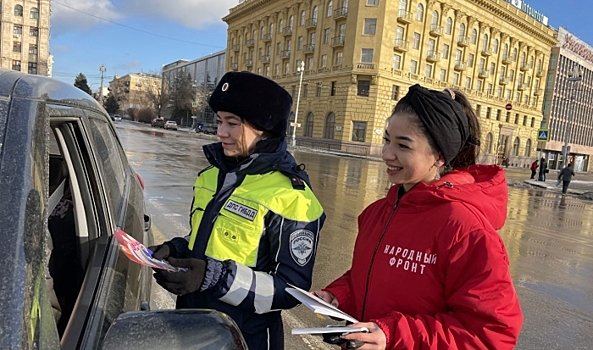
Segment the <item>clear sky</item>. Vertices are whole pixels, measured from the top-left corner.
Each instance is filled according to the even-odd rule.
[[[237,5],[239,0],[52,0],[52,12],[50,38],[50,53],[54,55],[53,76],[63,81],[73,83],[76,75],[81,72],[85,74],[92,89],[97,90],[100,84],[100,64],[106,65],[104,85],[108,84],[114,74],[123,75],[134,72],[159,73],[163,65],[182,59],[192,60],[226,48],[226,25],[221,18],[227,14],[229,9]],[[593,46],[593,31],[590,26],[593,16],[593,0],[523,0],[548,17],[550,25],[555,28],[562,26],[581,39]]]

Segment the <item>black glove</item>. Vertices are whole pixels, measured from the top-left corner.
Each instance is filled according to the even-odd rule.
[[[173,244],[169,242],[165,242],[165,243],[156,246],[152,246],[147,249],[150,249],[153,253],[152,257],[159,260],[163,260],[166,259],[170,257],[174,257],[176,256],[176,252],[175,248]]]
[[[166,260],[173,266],[188,269],[180,272],[170,272],[163,270],[159,270],[155,272],[154,276],[158,284],[171,293],[178,295],[182,295],[194,292],[199,290],[204,279],[207,265],[205,260],[192,258],[182,259],[176,259],[171,257]]]

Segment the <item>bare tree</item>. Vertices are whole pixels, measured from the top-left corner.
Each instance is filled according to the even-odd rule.
[[[162,111],[166,108],[170,98],[169,94],[169,90],[166,81],[162,88],[152,89],[148,89],[147,96],[148,104],[153,108],[155,112],[158,117],[162,117]]]
[[[193,82],[191,75],[181,71],[179,71],[176,76],[169,90],[169,102],[172,106],[172,113],[171,118],[175,120],[179,123],[183,117],[189,116],[192,107],[192,103],[195,101],[196,95],[196,88]]]

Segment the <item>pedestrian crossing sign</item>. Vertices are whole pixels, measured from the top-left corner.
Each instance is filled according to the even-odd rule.
[[[550,136],[549,129],[539,129],[538,134],[538,141],[543,142],[551,141],[550,140]]]

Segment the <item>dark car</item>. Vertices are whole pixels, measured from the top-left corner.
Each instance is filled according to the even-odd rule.
[[[210,134],[215,135],[217,134],[217,130],[218,126],[215,124],[205,124],[202,128],[202,132],[206,134]]]
[[[153,127],[159,127],[164,128],[165,124],[165,122],[164,118],[161,118],[157,117],[152,120],[151,125]]]
[[[3,214],[0,218],[0,282],[0,314],[4,316],[0,326],[0,349],[76,349],[121,348],[131,349],[188,348],[171,344],[192,344],[201,349],[245,349],[245,344],[234,322],[224,314],[207,310],[167,311],[147,311],[150,301],[151,269],[128,260],[112,235],[119,227],[146,246],[153,245],[150,216],[145,211],[142,179],[129,164],[108,114],[92,97],[71,85],[48,78],[0,69],[0,206]]]

